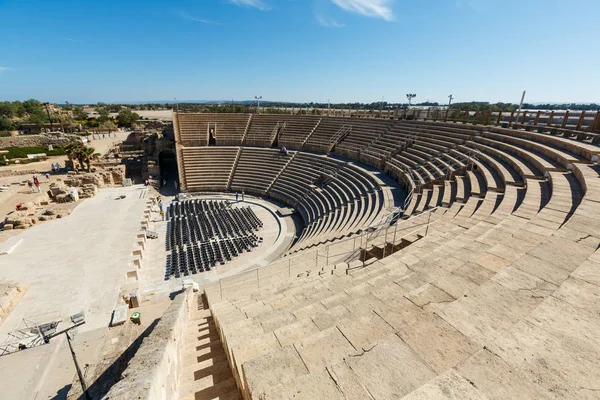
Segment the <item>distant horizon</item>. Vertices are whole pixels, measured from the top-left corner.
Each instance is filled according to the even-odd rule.
[[[230,100],[179,100],[176,102],[173,100],[151,100],[147,101],[141,101],[109,102],[100,101],[83,103],[73,103],[69,102],[70,105],[77,106],[94,106],[100,103],[111,105],[135,105],[158,104],[170,104],[174,105],[178,104],[208,104],[212,105],[219,104],[227,104],[233,102]],[[596,102],[543,102],[533,102],[525,101],[524,104],[538,105],[542,105],[546,104],[551,105],[569,104],[580,105],[589,105],[596,104],[600,105],[600,101]],[[328,104],[326,103],[314,101],[303,102],[268,100],[262,99],[260,104],[311,104],[309,103]],[[520,102],[513,102],[509,103],[478,100],[470,101],[454,102],[451,104],[485,103],[494,104],[500,103],[518,105]],[[360,103],[365,104],[375,104],[379,102],[358,102],[353,101],[349,102],[331,103],[331,105]],[[256,103],[256,100],[247,99],[249,100],[234,100],[233,103],[238,104]],[[396,103],[384,102],[388,104],[407,104],[408,101]],[[67,103],[51,102],[60,106],[66,106]],[[448,106],[448,103],[436,102],[441,106]],[[412,105],[415,106],[426,102],[417,102]],[[10,100],[4,100],[0,99],[0,101],[12,101]],[[434,101],[428,101],[431,103],[437,103]],[[12,100],[15,101],[23,101],[21,100]]]

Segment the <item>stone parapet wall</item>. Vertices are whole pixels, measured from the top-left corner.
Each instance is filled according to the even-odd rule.
[[[178,295],[162,317],[150,335],[144,338],[140,347],[130,362],[121,379],[102,399],[109,400],[126,400],[135,399],[146,400],[179,399],[179,379],[183,365],[183,341],[195,297],[191,287],[184,292]]]
[[[39,147],[45,147],[49,145],[58,146],[63,146],[73,142],[80,141],[80,137],[75,135],[63,135],[59,136],[41,135],[22,135],[14,137],[0,137],[0,149],[5,148]]]
[[[41,171],[38,169],[33,169],[29,170],[6,170],[0,171],[0,178],[4,177],[17,176],[27,175],[31,175],[35,173],[39,173]],[[45,171],[48,168],[44,168]]]

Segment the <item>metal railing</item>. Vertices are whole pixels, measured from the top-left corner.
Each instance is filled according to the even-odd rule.
[[[332,266],[332,273],[336,264],[345,263],[346,269],[350,268],[348,264],[358,258],[358,254],[364,250],[369,250],[369,244],[373,244],[378,238],[384,237],[384,257],[386,244],[395,243],[424,229],[427,236],[429,225],[433,225],[436,221],[431,222],[431,215],[440,207],[436,207],[423,212],[405,220],[400,220],[395,224],[385,227],[384,223],[365,231],[360,234],[337,241],[326,245],[324,249],[316,249],[275,261],[265,266],[256,268],[231,277],[223,278],[211,285],[207,286],[206,290],[218,290],[221,298],[228,292],[238,292],[240,288],[259,290],[267,282],[290,280],[294,276],[308,276],[312,273],[323,274],[325,266]],[[428,219],[416,229],[398,236],[400,226],[415,222],[417,218]],[[383,224],[385,229],[379,230],[378,236],[372,236],[373,231]],[[388,243],[388,236],[393,240]],[[349,242],[353,242],[350,248]],[[393,235],[391,231],[393,227]]]

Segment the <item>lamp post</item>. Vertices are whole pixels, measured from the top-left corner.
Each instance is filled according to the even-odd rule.
[[[449,99],[448,108],[450,108],[452,101],[454,98],[452,94],[448,96]]]
[[[406,94],[406,96],[409,102],[409,108],[411,105],[412,99],[416,97],[416,94]]]
[[[255,96],[255,98],[257,101],[257,113],[259,113],[260,107],[260,101],[262,98],[262,96]]]
[[[176,110],[179,114],[179,109],[178,102],[177,98],[174,98],[174,99],[176,103]]]

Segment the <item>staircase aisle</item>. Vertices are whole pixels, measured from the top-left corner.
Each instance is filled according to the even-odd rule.
[[[183,367],[180,379],[180,400],[211,400],[215,399],[224,400],[235,400],[242,399],[240,392],[237,388],[227,360],[226,354],[221,342],[204,294],[197,294],[197,309],[193,310],[186,332],[184,347],[187,352],[183,356]]]

